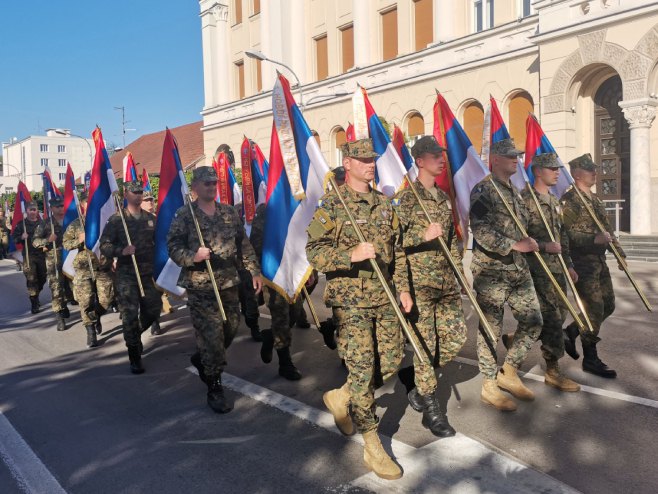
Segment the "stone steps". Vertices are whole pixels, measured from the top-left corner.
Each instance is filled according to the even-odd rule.
[[[636,260],[648,262],[658,262],[658,235],[646,235],[648,236],[622,234],[619,237],[620,242],[627,256],[627,260]]]

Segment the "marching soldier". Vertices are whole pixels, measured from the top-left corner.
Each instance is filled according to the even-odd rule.
[[[457,264],[461,265],[461,257],[455,236],[451,206],[448,196],[435,185],[435,178],[443,172],[446,164],[442,148],[433,136],[425,136],[418,140],[411,149],[418,171],[418,180],[413,184],[434,222],[428,221],[412,190],[408,188],[402,190],[393,201],[402,227],[403,245],[410,271],[410,279],[415,306],[410,316],[410,321],[423,341],[434,365],[419,361],[415,355],[413,367],[400,370],[399,375],[409,389],[408,398],[413,408],[423,413],[422,424],[438,437],[448,437],[456,434],[441,410],[436,396],[437,382],[434,366],[443,367],[457,355],[466,340],[466,327],[463,316],[460,289],[450,265],[441,252],[437,238],[443,238]]]
[[[156,214],[154,198],[150,191],[143,191],[142,198],[141,208],[148,213]],[[151,334],[155,336],[163,334],[163,332],[160,326],[160,315],[151,325],[150,330]],[[169,300],[168,295],[165,291],[162,295],[162,303],[163,311],[166,313],[173,312]]]
[[[161,294],[156,288],[152,278],[153,269],[155,216],[141,209],[143,189],[141,180],[124,183],[124,194],[128,205],[122,210],[131,243],[129,245],[122,219],[121,212],[117,211],[109,219],[100,240],[100,253],[108,259],[117,258],[114,289],[121,315],[124,339],[127,347],[131,372],[136,375],[145,372],[141,360],[142,345],[141,334],[159,317],[162,305]],[[137,263],[140,279],[144,292],[144,297],[140,295],[138,279],[132,258],[133,254]]]
[[[323,395],[324,403],[333,415],[337,426],[343,434],[349,435],[354,432],[354,425],[364,438],[364,461],[367,467],[384,479],[396,479],[402,477],[402,471],[383,449],[377,433],[378,421],[375,411],[374,391],[396,372],[403,356],[404,338],[394,310],[369,261],[374,258],[392,287],[397,288],[404,311],[409,312],[413,306],[406,269],[406,259],[400,243],[400,228],[398,218],[386,196],[369,187],[375,176],[374,152],[371,139],[362,139],[342,145],[343,165],[348,175],[347,183],[338,188],[368,242],[361,243],[335,191],[325,194],[308,228],[307,256],[313,267],[326,274],[325,304],[331,307],[339,328],[339,354],[345,361],[348,371],[347,381],[341,388],[332,390]]]
[[[566,294],[566,281],[563,270],[558,258],[561,253],[567,267],[571,278],[575,283],[578,278],[569,254],[569,239],[563,223],[561,210],[558,199],[550,193],[550,187],[556,185],[560,172],[561,165],[555,153],[537,154],[532,161],[532,170],[535,178],[533,190],[552,231],[555,241],[551,241],[549,234],[529,190],[524,190],[522,194],[529,212],[528,234],[537,241],[543,259],[562,289]],[[562,374],[557,361],[564,355],[564,341],[562,327],[567,315],[567,311],[547,275],[535,257],[529,255],[527,258],[542,314],[543,326],[540,335],[542,355],[546,363],[545,383],[561,391],[576,392],[580,390],[580,385]],[[505,335],[503,339],[507,347],[512,341],[505,341]]]
[[[199,377],[208,385],[207,402],[211,409],[218,413],[227,413],[234,407],[224,395],[221,376],[226,364],[226,352],[237,332],[240,318],[238,292],[240,280],[237,272],[238,255],[252,276],[255,292],[259,293],[262,287],[259,266],[240,219],[233,207],[215,202],[215,197],[218,177],[215,170],[207,165],[193,170],[192,188],[198,199],[192,203],[194,218],[188,205],[180,208],[171,224],[167,240],[170,258],[182,268],[180,285],[187,290],[190,312],[195,332],[198,352],[190,359],[199,372]],[[210,261],[222,304],[227,318],[226,322],[222,321],[218,304],[207,268],[206,260]],[[194,217],[198,222],[205,247],[201,247]]]
[[[39,295],[47,279],[47,272],[45,256],[43,249],[37,248],[33,245],[34,233],[37,227],[42,221],[39,217],[37,202],[31,201],[26,203],[26,216],[23,222],[19,222],[13,232],[13,240],[16,245],[23,244],[23,271],[26,278],[27,288],[30,301],[32,314],[38,313],[40,306]],[[29,263],[26,261],[29,256]]]
[[[8,219],[5,214],[5,210],[0,208],[0,259],[3,259],[8,256],[9,238],[10,229],[8,227]]]
[[[596,346],[600,339],[598,335],[602,324],[615,310],[615,297],[609,270],[606,263],[606,251],[611,241],[623,257],[625,256],[608,220],[604,204],[591,190],[596,183],[598,165],[594,163],[590,154],[585,154],[569,162],[575,184],[607,231],[601,232],[574,190],[567,191],[561,198],[564,214],[565,227],[568,233],[574,267],[579,276],[576,286],[580,294],[593,328],[594,332],[579,332],[583,349],[583,358],[582,367],[584,371],[606,378],[615,378],[617,373],[600,360]],[[579,333],[578,325],[572,323],[565,330],[565,347],[568,354],[574,359],[578,359],[579,355],[576,349],[576,339]]]
[[[518,407],[514,401],[502,393],[501,389],[508,391],[516,398],[529,401],[534,399],[534,393],[522,383],[517,373],[529,350],[540,334],[542,325],[541,311],[526,258],[524,254],[538,250],[537,242],[531,237],[523,238],[490,180],[494,180],[505,200],[511,207],[525,228],[528,220],[528,212],[525,203],[509,179],[516,172],[518,156],[524,153],[516,149],[512,139],[505,139],[491,145],[492,175],[476,185],[471,193],[470,222],[474,238],[472,267],[474,288],[477,293],[476,299],[498,339],[502,329],[504,306],[506,301],[519,325],[518,326],[502,367],[498,372],[497,364],[483,334],[478,334],[477,349],[480,371],[484,376],[481,397],[483,402],[503,411],[514,411]]]
[[[57,331],[63,331],[67,329],[65,319],[71,317],[68,309],[64,275],[62,269],[63,262],[62,249],[62,240],[63,236],[62,225],[64,214],[62,197],[54,197],[49,200],[52,218],[52,224],[48,219],[41,220],[34,233],[33,246],[46,253],[46,264],[48,281],[52,296],[52,309],[56,316],[57,322]]]

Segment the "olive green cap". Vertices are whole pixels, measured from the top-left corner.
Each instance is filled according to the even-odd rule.
[[[589,171],[595,171],[598,169],[598,165],[593,161],[591,154],[586,153],[568,162],[572,170],[579,169],[583,169]]]
[[[537,154],[533,159],[531,165],[536,167],[545,168],[559,168],[564,167],[559,160],[557,154],[553,153],[543,153],[541,154]]]
[[[524,154],[524,151],[517,149],[516,148],[514,141],[511,137],[506,139],[503,139],[492,144],[490,150],[490,154],[508,157],[517,157]]]
[[[351,142],[347,142],[340,146],[344,157],[359,158],[367,159],[368,158],[376,158],[380,155],[374,151],[372,139],[368,138],[363,139]]]

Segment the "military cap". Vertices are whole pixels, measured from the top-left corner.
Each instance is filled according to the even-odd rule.
[[[139,180],[135,180],[133,181],[125,182],[124,185],[124,190],[127,191],[134,193],[138,193],[143,192],[143,186],[141,181]]]
[[[194,169],[192,179],[193,182],[200,181],[217,181],[218,179],[216,171],[213,167],[209,166],[202,166]]]
[[[543,153],[541,154],[537,154],[533,159],[531,165],[536,167],[545,168],[559,168],[564,167],[559,160],[557,154],[553,153]]]
[[[437,155],[446,150],[446,148],[440,146],[435,137],[427,135],[422,137],[415,142],[411,149],[411,153],[414,158],[418,158],[427,153]]]
[[[56,196],[57,197],[52,197],[49,201],[50,206],[53,207],[59,207],[63,206],[63,198]]]
[[[151,191],[144,191],[143,196],[143,200],[152,200],[154,199]]]
[[[345,170],[343,166],[338,166],[332,170],[336,181],[339,184],[344,183],[346,174]]]
[[[376,158],[380,155],[374,151],[372,139],[368,138],[361,139],[351,142],[347,142],[340,146],[344,157],[359,158],[367,159],[368,158]]]
[[[25,204],[25,209],[38,209],[38,205],[37,202],[32,200],[33,201],[27,201]]]
[[[78,198],[80,201],[84,201],[87,200],[88,197],[87,192],[83,192],[85,191],[78,193]]]
[[[517,157],[525,153],[523,150],[516,149],[514,141],[512,138],[507,138],[494,143],[491,145],[490,152],[492,155],[496,155],[508,157]]]
[[[598,165],[593,161],[591,154],[587,153],[568,162],[572,170],[579,169],[583,169],[587,171],[595,171],[598,169]]]

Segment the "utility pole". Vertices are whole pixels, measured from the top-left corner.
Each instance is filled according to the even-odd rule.
[[[126,144],[126,132],[129,131],[133,131],[137,129],[131,128],[126,128],[126,124],[130,122],[125,119],[125,106],[121,106],[119,107],[114,107],[114,109],[119,110],[122,112],[122,147],[125,148]]]

